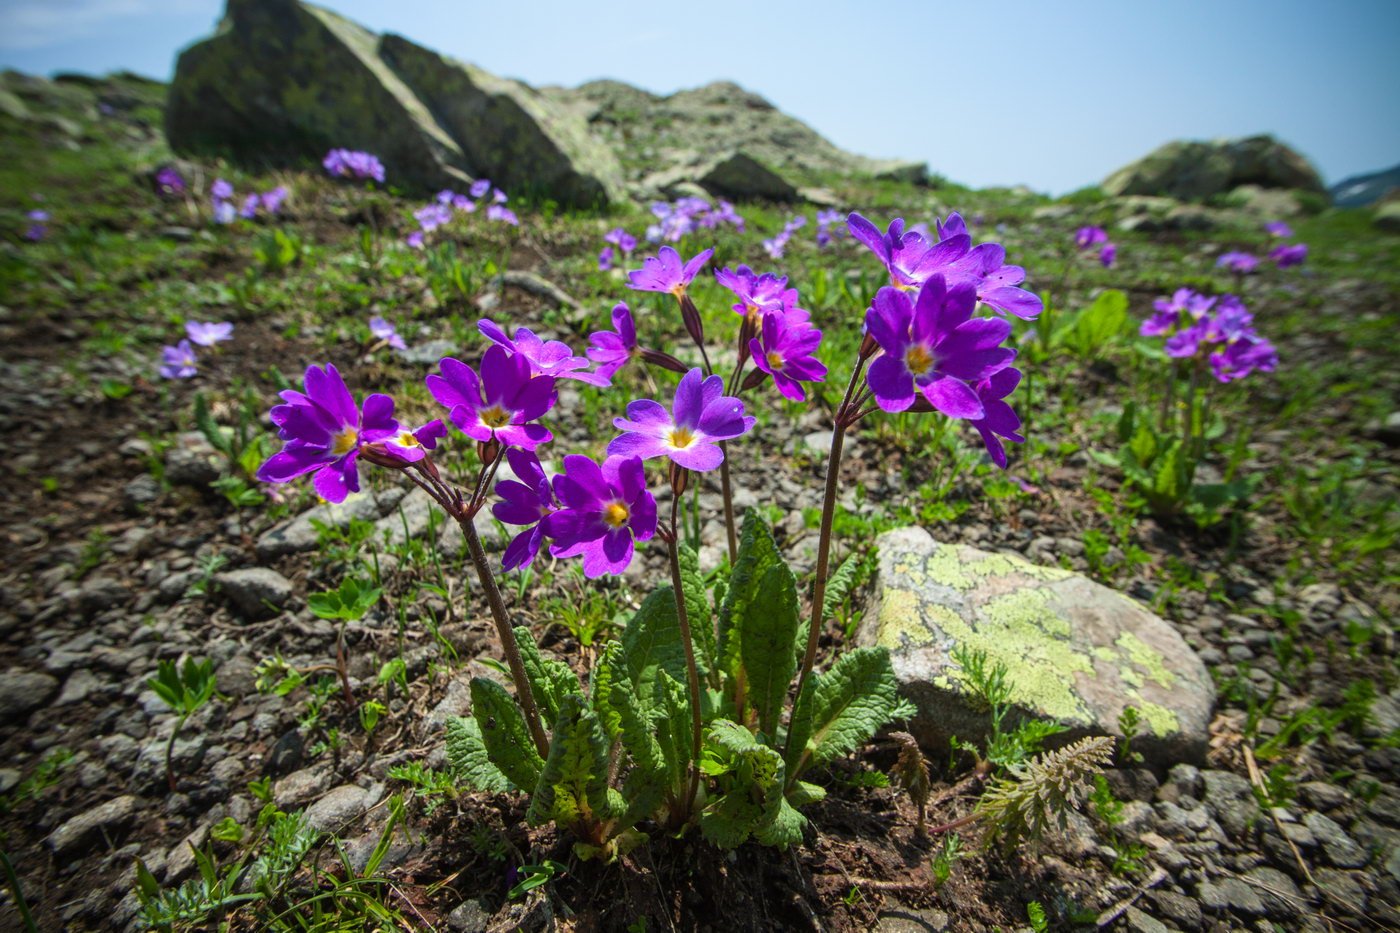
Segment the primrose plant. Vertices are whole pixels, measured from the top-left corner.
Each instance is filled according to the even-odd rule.
[[[412,429],[397,422],[392,398],[373,393],[358,404],[334,366],[308,368],[304,391],[288,390],[270,413],[286,446],[263,465],[258,478],[277,484],[308,474],[321,497],[336,503],[358,489],[361,463],[401,473],[459,524],[499,639],[514,693],[486,676],[471,681],[472,716],[449,722],[448,756],[458,775],[482,790],[529,794],[528,819],[571,833],[580,855],[614,858],[644,840],[647,826],[675,833],[692,827],[721,848],[751,840],[784,847],[801,839],[803,806],[823,797],[812,771],[860,748],[882,725],[911,711],[898,696],[888,653],[879,647],[846,651],[823,672],[814,668],[827,607],[826,593],[844,435],[864,419],[882,412],[928,412],[971,423],[994,461],[1005,466],[1004,440],[1021,441],[1018,417],[1005,400],[1020,380],[1004,314],[1034,318],[1041,306],[998,244],[973,245],[960,216],[951,215],[934,236],[905,230],[898,219],[884,232],[854,213],[848,227],[888,268],[891,284],[874,296],[844,396],[835,412],[816,567],[804,632],[802,592],[759,509],[736,521],[728,466],[731,454],[758,422],[750,410],[765,383],[797,403],[828,373],[817,357],[823,337],[784,276],[739,267],[714,273],[736,299],[730,341],[737,360],[728,374],[715,373],[701,315],[689,292],[713,251],[685,259],[668,245],[627,276],[631,289],[672,295],[700,365],[645,345],[625,302],[612,309],[613,330],[594,333],[587,357],[521,327],[512,332],[487,319],[477,325],[490,344],[476,365],[446,357],[424,383],[447,416]],[[670,584],[655,587],[615,640],[602,645],[586,678],[540,653],[528,628],[513,626],[496,575],[528,569],[543,550],[558,559],[579,558],[586,579],[621,573],[654,540],[666,548]],[[603,459],[565,453],[552,474],[540,454],[555,439],[546,419],[557,416],[563,379],[603,386],[633,362],[680,374],[671,396],[626,403]],[[684,493],[706,473],[719,473],[729,558],[728,573],[708,585],[695,551],[682,542],[679,508]],[[438,461],[448,424],[475,443],[476,463],[464,476]],[[517,530],[496,565],[486,553],[474,520],[489,505],[493,517]]]

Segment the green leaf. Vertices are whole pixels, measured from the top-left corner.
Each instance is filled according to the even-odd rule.
[[[751,508],[746,511],[743,523],[738,556],[728,582],[728,586],[720,614],[718,644],[718,661],[722,670],[731,678],[738,676],[742,662],[741,646],[744,620],[758,596],[762,582],[770,569],[783,563],[770,529],[759,508]]]
[[[624,630],[621,641],[629,675],[637,689],[637,696],[644,698],[652,697],[658,672],[663,671],[681,683],[687,680],[685,653],[675,609],[674,597],[670,587],[661,587],[651,593],[631,619]],[[703,662],[697,657],[697,666]]]
[[[549,753],[527,811],[527,821],[536,827],[552,820],[595,843],[602,841],[592,837],[594,827],[613,816],[608,793],[608,741],[595,715],[580,695],[569,695],[562,698],[560,713],[555,722]]]
[[[758,712],[760,730],[770,738],[776,735],[779,719],[796,666],[796,641],[799,624],[799,607],[795,577],[782,561],[768,567],[738,623],[740,633],[739,644],[748,700]]]
[[[582,695],[582,686],[577,676],[567,664],[558,660],[542,658],[530,629],[518,625],[514,630],[526,675],[545,722],[551,722],[559,716],[564,697],[568,695]]]
[[[708,753],[726,766],[718,782],[721,793],[708,802],[700,817],[700,827],[705,838],[720,848],[734,848],[746,841],[750,835],[772,829],[775,839],[787,838],[789,827],[773,827],[786,803],[782,790],[784,771],[782,759],[777,751],[761,743],[744,726],[725,720],[716,720],[710,726]]]
[[[834,573],[827,580],[823,604],[823,618],[833,618],[853,587],[858,574],[860,563],[857,554],[851,554],[845,559]]]
[[[194,402],[195,423],[198,429],[211,446],[231,460],[234,456],[231,437],[214,420],[210,412],[207,400],[203,393],[197,393]]]
[[[823,763],[855,750],[871,738],[880,727],[889,721],[899,702],[896,683],[887,650],[883,648],[858,648],[841,655],[829,671],[811,676],[793,710],[786,751],[789,780],[794,780],[810,765]]]
[[[779,797],[776,810],[754,833],[754,837],[760,844],[785,849],[802,841],[802,831],[807,822],[806,818],[784,798]]]
[[[827,794],[826,790],[818,785],[799,780],[794,782],[792,786],[786,793],[786,799],[792,806],[798,808],[821,801]]]
[[[481,737],[490,762],[517,788],[528,789],[536,787],[544,763],[535,747],[522,713],[514,698],[498,683],[486,677],[475,677],[471,682],[470,688],[473,716],[480,729]]]
[[[688,546],[681,546],[678,553],[683,596],[687,611],[688,622],[694,639],[698,668],[703,671],[713,671],[715,667],[716,643],[713,614],[697,552]]]
[[[1090,306],[1078,314],[1072,326],[1065,331],[1065,342],[1079,355],[1087,358],[1096,356],[1116,337],[1123,332],[1128,319],[1128,300],[1126,295],[1118,290],[1107,290],[1100,294]]]
[[[480,727],[475,719],[455,716],[447,720],[446,756],[450,765],[460,778],[479,790],[494,793],[503,793],[516,790],[516,786],[491,761],[484,743]]]
[[[1169,503],[1175,503],[1181,501],[1185,492],[1181,467],[1182,444],[1176,441],[1161,454],[1153,465],[1153,478],[1152,491],[1157,498]]]
[[[1154,432],[1147,424],[1143,423],[1139,425],[1128,444],[1128,448],[1138,464],[1145,466],[1151,464],[1158,451],[1158,442]]]

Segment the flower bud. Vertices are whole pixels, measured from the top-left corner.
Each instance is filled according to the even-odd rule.
[[[665,352],[646,348],[640,348],[638,354],[643,361],[665,369],[683,374],[687,372],[689,368],[673,356]]]
[[[767,377],[767,373],[759,369],[755,369],[748,374],[741,386],[741,391],[749,391],[761,385]]]
[[[682,318],[687,332],[698,346],[703,346],[705,342],[704,338],[703,323],[699,311],[688,294],[682,294],[679,299],[681,306]]]
[[[670,468],[670,474],[669,478],[674,496],[679,497],[685,493],[688,483],[689,471],[672,461]]]
[[[863,336],[859,351],[860,360],[869,360],[876,352],[879,348],[879,344],[871,334],[867,330]]]
[[[493,435],[489,441],[479,441],[477,445],[477,451],[483,465],[488,466],[494,463],[500,453],[501,445],[498,439]]]

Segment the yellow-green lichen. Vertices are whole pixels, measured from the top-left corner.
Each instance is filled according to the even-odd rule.
[[[1170,688],[1176,682],[1176,676],[1166,669],[1163,656],[1131,632],[1123,632],[1115,643],[1131,663],[1140,667],[1145,675],[1160,686]],[[1127,668],[1123,672],[1125,681],[1127,678]]]
[[[1176,714],[1169,709],[1160,705],[1142,700],[1141,696],[1135,690],[1130,693],[1134,701],[1131,705],[1138,710],[1142,719],[1155,736],[1163,737],[1180,731],[1180,723]]]
[[[884,595],[879,611],[877,644],[891,650],[927,644],[934,640],[934,633],[930,623],[943,627],[950,620],[958,620],[956,613],[946,607],[931,604],[923,605],[915,594],[908,590],[888,590]]]

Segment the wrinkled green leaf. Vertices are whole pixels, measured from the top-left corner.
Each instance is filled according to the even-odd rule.
[[[446,724],[446,754],[449,764],[461,779],[479,790],[494,793],[502,793],[517,790],[516,786],[491,761],[485,745],[479,724],[474,718],[450,717]]]
[[[558,660],[542,658],[531,631],[523,626],[517,626],[514,630],[524,668],[538,707],[545,722],[551,722],[558,718],[565,695],[582,695],[582,686],[577,676],[567,664]]]
[[[795,705],[790,727],[786,755],[789,780],[794,780],[809,766],[826,762],[855,750],[871,738],[880,727],[889,721],[899,702],[896,683],[887,650],[881,648],[858,648],[841,655],[829,671],[810,677]]]
[[[747,698],[759,715],[760,730],[768,736],[775,736],[779,719],[796,666],[796,642],[799,625],[799,607],[795,577],[782,561],[770,566],[760,581],[738,624],[741,631],[739,642],[741,661],[747,687]]]
[[[607,780],[609,771],[608,742],[596,716],[582,696],[571,694],[562,698],[559,716],[555,721],[549,752],[527,811],[527,822],[536,826],[552,821],[585,837],[591,836],[591,828],[612,816]]]
[[[473,716],[480,730],[482,740],[490,762],[510,781],[521,789],[535,788],[544,763],[536,749],[523,715],[514,697],[500,684],[488,678],[476,677],[471,682],[470,688]]]

